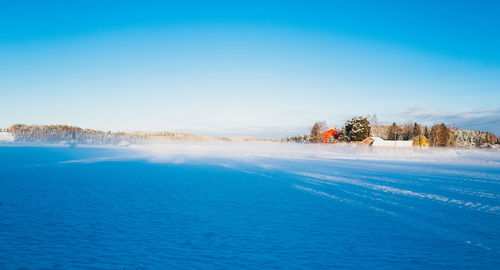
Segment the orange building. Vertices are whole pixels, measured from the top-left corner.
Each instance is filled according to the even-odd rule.
[[[322,139],[323,143],[327,143],[333,139],[337,140],[340,134],[340,131],[339,131],[334,128],[332,128],[322,133]]]

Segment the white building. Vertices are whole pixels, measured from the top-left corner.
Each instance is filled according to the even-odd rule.
[[[371,146],[382,147],[412,147],[413,143],[413,141],[412,140],[406,141],[393,141],[385,140],[379,137],[369,137],[367,140],[371,139],[373,141],[370,143],[365,143],[368,144]]]

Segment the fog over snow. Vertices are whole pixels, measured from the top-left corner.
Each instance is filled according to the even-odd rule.
[[[246,160],[258,158],[287,159],[317,159],[326,161],[340,159],[395,161],[434,163],[477,164],[500,166],[500,151],[496,149],[469,149],[447,148],[404,148],[382,147],[369,147],[362,145],[343,144],[325,145],[261,142],[187,142],[156,145],[131,145],[130,148],[151,158],[151,160],[159,162],[198,158],[222,158],[240,160]]]

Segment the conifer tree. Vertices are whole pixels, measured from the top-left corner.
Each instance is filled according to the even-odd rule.
[[[370,136],[370,134],[371,128],[370,123],[367,118],[363,117],[354,117],[354,118],[346,122],[342,135],[342,138],[347,141],[361,141],[365,139]]]
[[[400,132],[400,128],[398,126],[394,121],[393,124],[389,127],[388,134],[387,133],[388,140],[397,140],[399,136]]]
[[[421,126],[417,123],[415,121],[412,131],[412,136],[411,136],[412,138],[416,137],[420,135],[422,135],[423,131]]]

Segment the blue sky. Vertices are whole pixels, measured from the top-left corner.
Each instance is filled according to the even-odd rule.
[[[162,1],[0,1],[0,128],[16,123],[37,124],[68,124],[104,130],[172,130],[217,135],[251,135],[276,137],[307,133],[314,121],[324,120],[331,125],[340,125],[353,116],[375,114],[381,122],[419,121],[425,124],[440,122],[453,123],[459,127],[493,131],[500,136],[500,1]]]

